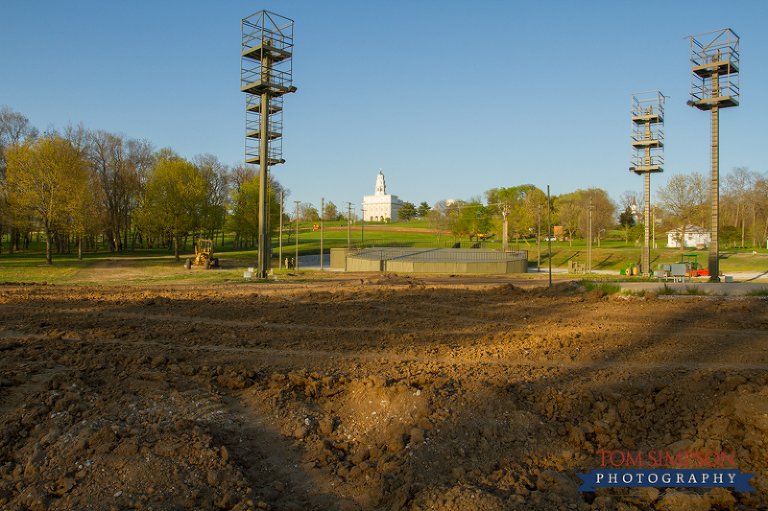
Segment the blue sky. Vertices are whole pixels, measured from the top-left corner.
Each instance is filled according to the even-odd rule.
[[[468,2],[440,1],[281,1],[265,3],[238,1],[40,1],[2,0],[0,13],[0,103],[24,114],[42,131],[51,126],[61,129],[70,122],[151,141],[157,148],[171,147],[185,157],[211,152],[229,166],[244,159],[244,94],[240,92],[240,20],[264,8],[295,20],[294,83],[299,91],[285,97],[283,154],[287,164],[271,167],[276,178],[292,192],[288,200],[350,202],[360,205],[363,195],[372,194],[379,167],[385,173],[388,192],[415,203],[474,197],[488,189],[530,183],[559,194],[590,187],[605,188],[615,201],[624,190],[642,191],[642,178],[629,172],[631,93],[657,89],[667,95],[665,173],[651,178],[654,191],[673,173],[709,172],[710,114],[685,106],[690,92],[690,35],[730,27],[741,37],[741,106],[721,111],[721,173],[742,165],[759,172],[768,171],[767,106],[763,99],[768,77],[767,1],[761,0],[735,2],[691,1],[490,1]]]

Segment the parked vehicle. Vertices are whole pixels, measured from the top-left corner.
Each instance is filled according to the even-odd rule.
[[[218,258],[214,257],[214,249],[212,240],[204,239],[199,239],[195,246],[195,259],[186,259],[185,266],[186,269],[190,269],[192,264],[202,266],[206,269],[219,266],[219,262]]]

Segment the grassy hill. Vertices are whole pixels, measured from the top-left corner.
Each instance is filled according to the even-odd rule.
[[[227,235],[223,247],[219,236],[216,251],[224,266],[224,271],[208,272],[180,272],[181,262],[174,261],[173,252],[162,248],[110,253],[105,250],[84,253],[84,261],[78,261],[75,246],[69,254],[54,254],[54,267],[45,267],[45,244],[35,240],[27,251],[9,254],[7,236],[3,241],[3,250],[0,254],[0,281],[22,282],[81,283],[94,283],[110,281],[109,268],[135,269],[135,278],[146,282],[167,281],[216,281],[242,278],[242,268],[254,265],[256,260],[256,248],[233,249],[233,238]],[[332,248],[345,248],[348,242],[348,233],[352,246],[410,246],[432,248],[439,246],[448,247],[454,243],[454,237],[444,232],[439,235],[424,220],[388,224],[378,223],[355,224],[348,230],[346,222],[326,222],[323,234],[323,248],[326,253]],[[592,250],[592,268],[598,270],[620,270],[640,260],[640,247],[614,239],[601,241],[601,247],[594,246]],[[318,254],[320,249],[320,232],[309,222],[299,224],[298,245],[294,227],[286,226],[283,237],[283,257],[295,257],[297,249],[299,255]],[[723,250],[720,255],[722,271],[768,271],[768,250],[762,248],[736,250]],[[552,265],[556,268],[566,268],[569,261],[586,262],[587,255],[586,244],[582,239],[572,243],[564,242],[552,242]],[[679,261],[681,250],[661,248],[651,252],[653,268],[660,263],[673,263]],[[536,267],[538,257],[535,240],[511,240],[510,249],[527,250],[529,265]],[[191,237],[181,256],[182,260],[194,254]],[[547,267],[547,245],[545,241],[541,245],[541,265]],[[707,251],[687,251],[698,253],[700,265],[707,267]],[[502,249],[500,240],[490,240],[483,245],[487,248]],[[275,264],[279,248],[278,238],[273,238]],[[465,237],[461,246],[468,246],[472,243]]]

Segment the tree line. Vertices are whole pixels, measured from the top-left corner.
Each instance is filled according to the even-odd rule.
[[[768,172],[764,173],[753,172],[746,167],[734,167],[725,175],[721,174],[720,182],[719,213],[719,238],[721,243],[731,247],[761,246],[768,238]],[[697,226],[711,231],[712,223],[710,192],[710,177],[701,173],[695,172],[688,174],[674,174],[668,180],[666,185],[657,191],[654,215],[662,226],[669,229],[681,228],[680,238],[684,237],[686,229],[690,226]],[[644,202],[639,195],[637,201],[638,210],[643,218]],[[631,192],[625,192],[623,206],[627,204]]]
[[[216,239],[219,234],[234,233],[235,247],[253,247],[258,233],[258,211],[259,181],[257,168],[240,164],[231,168],[221,163],[215,155],[203,154],[187,160],[168,147],[156,151],[150,142],[100,130],[89,130],[82,125],[66,127],[62,132],[51,129],[40,135],[25,116],[6,107],[0,107],[0,233],[9,235],[8,252],[26,248],[36,232],[46,239],[46,263],[51,265],[53,253],[70,251],[75,244],[81,259],[83,250],[95,250],[100,242],[111,252],[159,246],[174,250],[177,260],[189,237],[203,236]],[[279,195],[290,193],[275,180],[270,180],[268,193],[270,230],[276,231],[279,219]]]
[[[437,232],[450,232],[454,238],[469,237],[502,236],[504,220],[506,216],[508,238],[517,240],[546,235],[548,213],[553,223],[561,225],[568,239],[587,234],[590,224],[589,217],[590,205],[592,210],[591,228],[594,239],[599,240],[605,237],[605,230],[615,226],[613,218],[616,207],[605,191],[600,189],[581,190],[551,198],[548,210],[547,195],[531,183],[507,188],[495,188],[485,191],[484,197],[478,196],[465,200],[441,201],[435,204],[426,216],[430,226]]]
[[[541,233],[546,238],[547,212],[546,193],[533,185],[527,184],[506,188],[495,188],[485,191],[484,197],[478,196],[465,200],[440,201],[431,207],[424,201],[417,209],[410,203],[406,215],[400,215],[403,221],[417,216],[426,219],[438,237],[447,231],[455,238],[494,234],[501,237],[505,213],[507,218],[507,231],[510,239],[533,238]],[[642,241],[644,234],[644,196],[634,191],[624,191],[616,204],[604,189],[593,188],[552,196],[550,200],[551,225],[559,226],[563,239],[571,241],[578,238],[588,238],[591,224],[591,239],[599,245],[611,232],[619,231],[625,242]],[[720,242],[733,247],[761,246],[768,238],[768,172],[762,174],[750,171],[745,167],[736,167],[721,177],[720,196]],[[692,225],[711,231],[710,180],[700,173],[694,172],[690,174],[673,174],[652,199],[652,218],[660,233],[679,228],[681,239]]]

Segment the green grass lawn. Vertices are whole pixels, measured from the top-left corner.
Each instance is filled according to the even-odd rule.
[[[134,283],[179,282],[213,282],[242,281],[242,269],[256,265],[256,248],[233,249],[233,237],[227,235],[223,246],[219,235],[215,251],[222,263],[222,268],[207,272],[197,267],[185,272],[182,265],[185,258],[195,256],[191,237],[178,262],[174,260],[173,252],[163,248],[145,249],[111,253],[102,249],[96,252],[85,252],[82,261],[78,261],[75,247],[72,253],[53,255],[53,266],[45,266],[45,243],[34,241],[27,251],[8,254],[8,239],[3,239],[3,250],[0,254],[0,282],[45,282],[59,284],[119,283],[110,274],[110,268],[118,268]],[[425,221],[415,220],[410,222],[384,223],[366,223],[364,229],[359,221],[350,228],[350,239],[352,246],[389,246],[393,245],[423,247],[450,246],[454,241],[453,236],[442,234],[438,246],[438,238]],[[601,247],[592,246],[592,268],[598,270],[620,270],[640,261],[641,248],[615,239],[601,240]],[[720,254],[720,271],[768,271],[768,250],[761,248],[751,249],[723,249]],[[552,242],[552,265],[556,268],[566,268],[569,261],[586,262],[587,252],[584,239],[572,242]],[[348,241],[347,223],[343,222],[325,222],[323,247],[326,254],[333,248],[346,248]],[[301,222],[299,226],[298,255],[319,254],[321,231],[314,230],[311,222]],[[662,263],[673,263],[680,260],[680,250],[661,248],[651,252],[653,268]],[[294,226],[285,226],[283,238],[283,258],[295,257],[297,244]],[[510,249],[527,250],[530,265],[535,267],[538,259],[535,240],[510,240]],[[699,265],[706,267],[708,254],[705,250],[697,251],[688,249],[685,253],[699,253]],[[547,267],[547,242],[541,242],[541,267]],[[276,236],[273,241],[273,265],[277,266],[279,243]],[[489,240],[483,245],[487,248],[502,249],[500,240]],[[462,246],[469,246],[470,242],[466,238],[462,240]]]
[[[626,246],[621,243],[603,243],[601,248],[593,247],[592,252],[592,268],[599,270],[618,270],[625,269],[628,265],[639,263],[641,256],[641,249],[632,245]],[[720,270],[725,272],[730,271],[768,271],[768,249],[746,249],[738,250],[721,248],[720,255]],[[553,267],[567,267],[569,260],[586,263],[587,257],[586,243],[574,243],[571,248],[567,242],[554,242],[552,248],[552,261]],[[680,261],[682,252],[678,249],[659,248],[651,251],[651,267],[656,268],[658,264],[670,264]],[[692,253],[698,255],[698,262],[701,267],[708,267],[708,251],[685,249],[686,254]],[[532,259],[529,252],[529,261],[535,262],[535,253]],[[543,258],[542,265],[547,264]],[[547,254],[544,248],[541,253]]]

